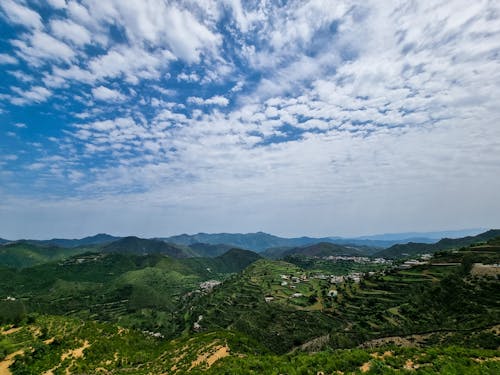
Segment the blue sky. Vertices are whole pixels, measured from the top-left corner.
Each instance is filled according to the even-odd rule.
[[[261,230],[282,235],[353,235],[386,232],[499,226],[500,156],[500,7],[497,1],[289,1],[201,1],[1,0],[0,11],[0,237],[76,237],[100,232],[157,236],[188,232],[248,232]]]

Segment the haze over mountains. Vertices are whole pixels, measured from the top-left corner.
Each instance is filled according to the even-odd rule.
[[[78,254],[91,253],[144,255],[160,255],[179,259],[184,258],[212,258],[220,256],[234,249],[242,249],[256,252],[267,258],[274,259],[281,259],[291,255],[295,256],[310,257],[346,256],[357,257],[377,257],[391,259],[409,258],[448,249],[464,247],[479,242],[487,241],[500,235],[500,230],[490,230],[477,235],[458,238],[444,238],[438,241],[416,242],[396,241],[397,235],[380,235],[380,237],[388,236],[394,238],[388,241],[378,240],[300,237],[296,238],[284,238],[260,232],[244,234],[212,234],[182,235],[165,238],[145,239],[133,236],[119,237],[103,234],[77,239],[28,240],[12,241],[3,240],[0,244],[0,264],[7,267],[22,268],[64,259]]]
[[[386,248],[396,244],[402,244],[411,242],[428,243],[433,243],[443,238],[458,238],[478,234],[485,231],[482,229],[466,229],[462,230],[433,232],[415,232],[380,234],[348,238],[335,236],[323,237],[307,237],[285,238],[262,232],[252,233],[199,233],[191,235],[184,234],[167,237],[159,237],[155,239],[174,244],[190,246],[198,244],[219,245],[223,244],[255,251],[261,251],[275,247],[299,247],[322,242]],[[24,240],[27,242],[44,245],[52,245],[70,248],[74,247],[106,244],[124,238],[103,233],[78,239],[55,238],[46,240]],[[0,244],[14,241],[0,238]]]

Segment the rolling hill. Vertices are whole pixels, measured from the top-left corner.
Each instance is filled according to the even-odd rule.
[[[40,264],[59,260],[78,254],[93,250],[91,247],[78,247],[69,249],[56,246],[43,245],[38,245],[23,241],[19,241],[15,242],[10,242],[0,245],[0,266],[4,267],[19,268],[29,267]]]
[[[189,248],[167,243],[159,240],[143,239],[132,236],[125,237],[110,243],[102,247],[101,250],[104,253],[112,253],[133,254],[138,255],[159,254],[171,256],[177,258],[184,258],[191,255]]]
[[[145,255],[112,252],[80,254],[65,260],[22,269],[2,269],[0,286],[0,321],[2,333],[0,344],[0,361],[7,361],[13,374],[54,372],[87,373],[107,372],[144,374],[166,372],[180,374],[188,372],[209,374],[274,373],[304,374],[325,371],[329,373],[397,373],[404,371],[434,373],[495,373],[500,369],[498,358],[500,313],[497,265],[500,261],[500,238],[452,251],[439,251],[430,261],[404,269],[392,266],[370,270],[346,270],[341,279],[332,277],[318,262],[309,270],[288,262],[265,259],[250,251],[234,249],[214,258],[175,258],[156,253]],[[365,274],[358,281],[348,276],[353,272]]]

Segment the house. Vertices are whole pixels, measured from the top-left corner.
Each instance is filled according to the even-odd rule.
[[[327,295],[329,296],[327,297],[337,297],[338,293],[337,290],[330,290]]]
[[[281,281],[281,286],[287,286],[288,284],[288,282],[284,281],[282,283]]]
[[[331,275],[330,282],[331,284],[335,284],[342,283],[344,281],[344,277],[343,276],[339,276]]]
[[[301,293],[295,293],[290,297],[295,298],[299,298],[303,296],[303,294]]]
[[[266,296],[263,298],[266,300],[264,301],[268,303],[274,300],[274,297],[270,296]]]
[[[199,284],[200,289],[206,292],[211,292],[215,286],[222,284],[221,283],[221,281],[215,280],[209,280]]]

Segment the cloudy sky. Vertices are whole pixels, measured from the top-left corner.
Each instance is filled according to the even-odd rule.
[[[249,232],[261,230],[281,235],[356,235],[385,232],[438,230],[477,227],[500,227],[500,9],[499,1],[352,1],[128,0],[1,0],[0,9],[0,237],[21,238],[75,237],[102,232],[122,235],[163,236],[185,232]]]

